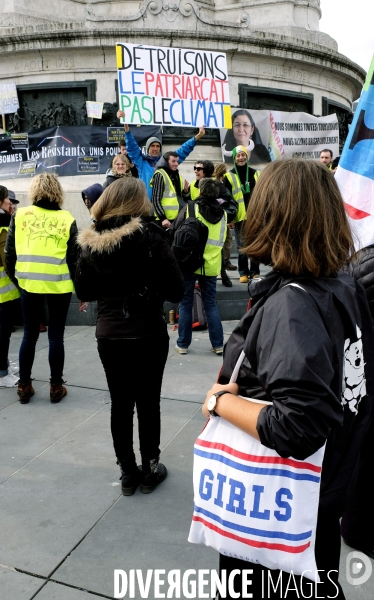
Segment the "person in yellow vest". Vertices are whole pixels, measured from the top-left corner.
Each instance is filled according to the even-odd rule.
[[[231,194],[222,182],[222,178],[215,177],[214,173],[215,169],[214,163],[209,160],[202,160],[196,162],[194,166],[195,179],[188,185],[188,189],[183,194],[183,198],[186,203],[190,200],[194,201],[198,199],[200,195],[199,183],[202,179],[211,177],[218,180],[220,186],[219,197],[219,201],[223,206],[227,214],[228,227],[225,244],[232,242],[232,239],[229,227],[234,227],[234,222],[237,217],[239,209]],[[234,270],[237,268],[229,262],[226,266],[224,257],[225,245],[222,252],[221,282],[226,287],[232,287],[232,282],[225,269]],[[224,166],[226,173],[226,166]]]
[[[18,369],[10,364],[8,359],[9,345],[14,321],[18,307],[20,294],[18,289],[9,277],[5,269],[5,261],[4,250],[9,226],[13,212],[13,205],[8,193],[8,189],[4,186],[0,185],[0,387],[13,387],[17,384],[19,377],[15,375]]]
[[[225,175],[225,184],[244,211],[237,220],[235,226],[235,234],[238,247],[243,246],[242,233],[244,229],[243,225],[251,195],[260,175],[260,172],[250,167],[249,162],[251,151],[254,146],[250,139],[249,147],[239,146],[233,149],[232,154],[234,161],[234,168]],[[252,261],[248,265],[248,256],[238,251],[238,266],[241,283],[247,283],[251,279],[259,276],[260,272],[260,265]]]
[[[204,252],[204,267],[193,273],[184,274],[185,288],[184,296],[179,306],[178,338],[175,349],[180,354],[186,354],[192,339],[192,311],[195,281],[199,282],[202,294],[202,299],[209,325],[208,332],[213,352],[219,355],[223,354],[223,332],[221,320],[216,301],[216,288],[217,278],[221,270],[222,250],[226,236],[227,222],[226,212],[217,201],[220,188],[218,181],[208,178],[200,180],[200,196],[196,201],[196,218],[208,227],[208,237]],[[187,205],[182,211],[173,225],[173,231],[177,230],[185,218],[189,217]]]
[[[76,244],[77,228],[74,218],[68,211],[62,209],[63,199],[63,191],[57,177],[52,174],[44,173],[33,178],[29,192],[32,205],[18,209],[10,223],[5,250],[6,267],[10,277],[16,279],[21,290],[21,301],[24,325],[24,333],[19,355],[20,379],[18,386],[18,396],[22,404],[27,404],[34,393],[31,381],[31,374],[39,332],[40,316],[44,300],[46,299],[49,315],[48,337],[49,341],[49,361],[51,373],[50,384],[50,401],[57,404],[68,392],[63,385],[64,349],[63,337],[68,310],[72,293],[74,289],[73,283],[77,256],[77,248]],[[80,309],[84,310],[85,306],[81,304]]]
[[[179,155],[175,152],[171,151],[164,154],[157,163],[155,172],[150,182],[150,186],[152,189],[152,202],[154,209],[154,213],[156,220],[160,222],[165,229],[169,229],[172,223],[177,217],[180,211],[185,205],[182,195],[185,183],[178,170],[179,162]]]

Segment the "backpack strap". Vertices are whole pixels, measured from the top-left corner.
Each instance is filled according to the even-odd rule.
[[[189,202],[188,200],[188,216],[196,218],[195,203],[195,202],[190,200]]]

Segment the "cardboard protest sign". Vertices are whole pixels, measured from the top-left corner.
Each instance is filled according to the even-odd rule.
[[[103,105],[104,103],[102,102],[86,101],[86,107],[87,117],[90,118],[101,119],[102,117]]]
[[[4,115],[14,113],[19,109],[19,103],[17,94],[16,83],[0,83],[0,114]]]
[[[225,53],[221,53],[199,50],[192,50],[117,43],[116,49],[120,102],[120,106],[126,115],[125,119],[127,123],[138,124],[151,124],[187,127],[198,127],[205,124],[209,128],[231,128],[231,115],[226,57]]]
[[[325,148],[331,149],[335,157],[339,154],[339,125],[335,114],[322,117],[318,117],[302,112],[291,112],[260,110],[252,110],[232,108],[232,129],[220,130],[223,160],[228,163],[233,163],[231,152],[238,145],[249,146],[250,140],[255,144],[250,156],[250,163],[255,165],[267,163],[280,158],[295,158],[318,159],[321,151]]]

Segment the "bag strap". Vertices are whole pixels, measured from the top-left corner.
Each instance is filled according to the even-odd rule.
[[[196,218],[195,203],[195,202],[190,200],[189,202],[188,200],[188,216]]]

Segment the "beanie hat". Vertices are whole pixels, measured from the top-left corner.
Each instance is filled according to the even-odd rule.
[[[248,157],[248,151],[246,147],[242,145],[239,145],[232,150],[232,155],[234,159],[239,152],[244,152]]]
[[[162,149],[162,145],[160,139],[156,137],[151,137],[147,140],[146,145],[146,152],[148,155],[149,146],[153,143],[158,143],[160,146],[160,153]]]

